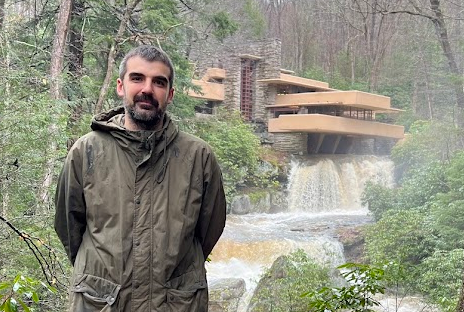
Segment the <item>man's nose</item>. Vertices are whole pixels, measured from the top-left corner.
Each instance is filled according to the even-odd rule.
[[[141,92],[147,94],[152,94],[153,92],[152,87],[152,83],[148,80],[144,82]]]

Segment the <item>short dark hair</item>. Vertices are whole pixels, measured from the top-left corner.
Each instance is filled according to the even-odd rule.
[[[166,65],[170,69],[169,82],[169,87],[172,88],[175,74],[173,65],[171,60],[169,56],[161,49],[151,45],[141,45],[130,50],[124,57],[119,67],[119,77],[122,81],[127,71],[127,62],[131,57],[139,56],[145,60],[151,62],[159,61]]]

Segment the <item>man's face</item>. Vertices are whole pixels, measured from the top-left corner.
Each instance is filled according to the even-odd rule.
[[[172,100],[174,93],[174,89],[169,84],[170,68],[163,63],[158,61],[150,62],[138,56],[130,58],[127,62],[127,70],[123,80],[118,78],[117,83],[117,93],[123,100],[126,113],[125,122],[126,128],[130,130],[153,130],[158,129],[162,126],[162,122],[167,106]]]

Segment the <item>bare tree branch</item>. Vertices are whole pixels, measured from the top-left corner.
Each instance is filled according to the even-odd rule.
[[[17,228],[10,222],[4,218],[5,217],[0,216],[0,220],[4,222],[20,239],[24,241],[36,259],[40,266],[43,274],[47,282],[50,286],[54,286],[57,284],[61,286],[66,287],[65,283],[61,282],[54,269],[53,269],[56,265],[62,274],[64,270],[61,264],[57,259],[55,251],[41,239],[30,235],[22,231]],[[45,247],[48,251],[48,257],[44,256],[44,255],[39,246]]]
[[[116,35],[111,46],[107,61],[107,70],[105,78],[103,84],[101,88],[99,97],[95,107],[95,114],[100,113],[103,109],[103,103],[106,98],[111,79],[114,66],[114,61],[119,48],[122,37],[127,28],[127,23],[135,8],[142,0],[134,0],[131,4],[126,7],[123,17],[121,18],[119,27]]]

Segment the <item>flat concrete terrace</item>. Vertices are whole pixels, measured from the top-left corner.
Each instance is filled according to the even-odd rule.
[[[313,92],[290,94],[281,94],[277,95],[275,105],[268,105],[267,108],[291,106],[312,106],[335,105],[351,107],[376,111],[390,111],[388,110],[398,111],[390,108],[390,98],[385,96],[378,95],[359,91],[339,91],[335,90],[330,92]]]
[[[291,132],[314,133],[334,134],[347,135],[352,135],[368,137],[381,137],[399,139],[404,138],[404,127],[371,121],[362,120],[319,114],[294,114],[292,115],[281,115],[277,118],[272,118],[268,120],[268,131],[275,133],[287,133]]]
[[[289,94],[277,94],[275,105],[266,106],[277,118],[269,118],[268,123],[268,131],[276,133],[281,132],[296,132],[347,135],[369,137],[380,137],[398,139],[404,138],[404,127],[382,123],[375,121],[375,112],[387,113],[400,111],[391,108],[389,97],[358,91],[341,91],[336,90],[328,92],[312,92]]]
[[[290,75],[289,74],[281,73],[279,78],[261,79],[256,82],[269,84],[273,85],[294,86],[301,87],[305,88],[309,90],[325,92],[323,91],[336,91],[330,88],[328,83]]]
[[[197,86],[201,88],[201,93],[193,90],[189,90],[188,95],[195,98],[202,99],[210,101],[224,101],[225,97],[225,92],[224,85],[219,83],[208,82],[200,80],[196,80],[192,79],[192,83]]]
[[[225,89],[222,80],[226,77],[224,69],[218,68],[208,68],[206,72],[200,80],[192,79],[192,83],[197,86],[201,88],[201,93],[193,90],[189,90],[188,95],[192,97],[206,100],[211,101],[224,101],[225,97]]]
[[[205,81],[209,81],[213,79],[218,80],[222,80],[226,78],[226,73],[224,69],[220,68],[208,68],[206,71],[206,72],[201,79],[201,80]]]

